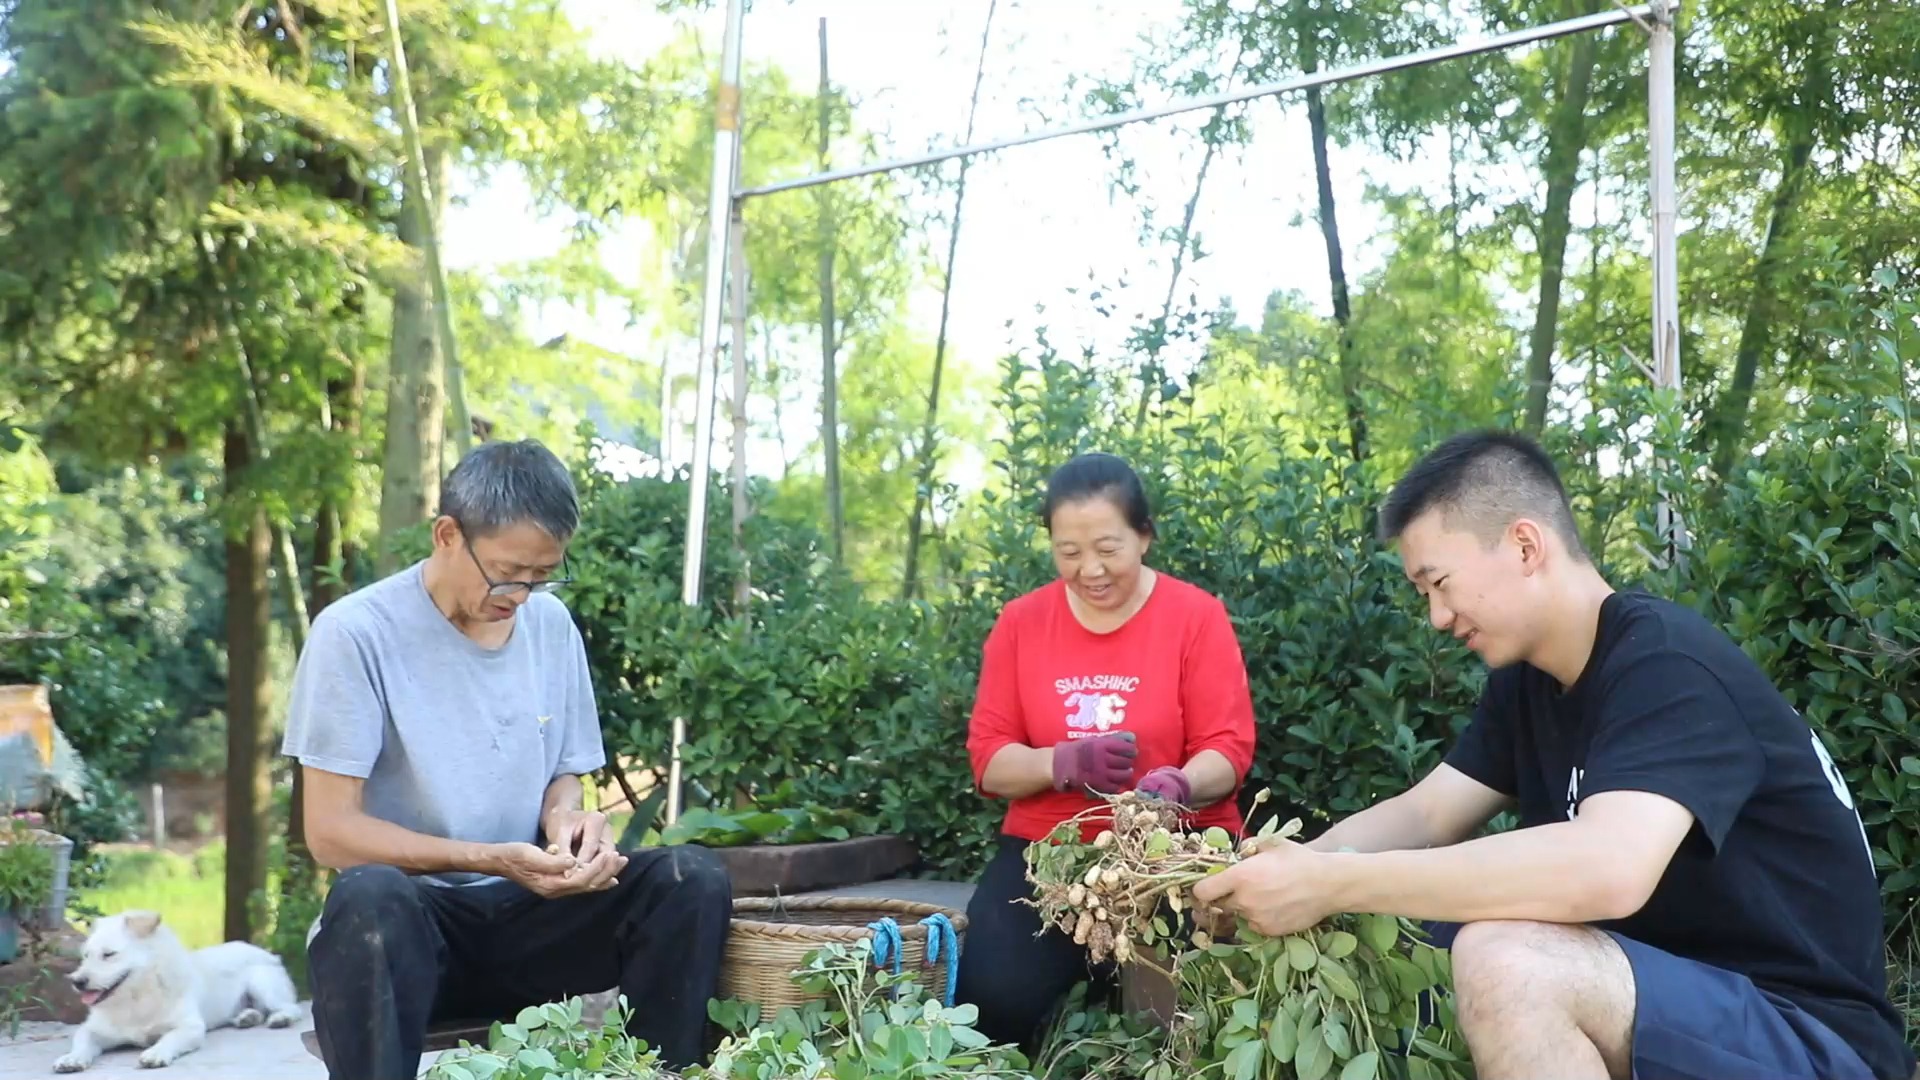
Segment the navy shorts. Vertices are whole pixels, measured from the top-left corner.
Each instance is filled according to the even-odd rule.
[[[1633,1025],[1632,1067],[1634,1080],[1874,1080],[1859,1055],[1827,1026],[1791,1002],[1756,986],[1744,975],[1675,955],[1611,931],[1605,931],[1620,946],[1632,969],[1636,988],[1636,1009]],[[1435,945],[1450,947],[1458,926],[1434,923],[1428,927]]]

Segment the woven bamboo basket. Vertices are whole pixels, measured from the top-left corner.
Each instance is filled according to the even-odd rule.
[[[900,928],[900,972],[914,974],[930,1000],[944,1000],[947,988],[947,971],[954,958],[943,949],[934,965],[926,964],[930,928],[919,921],[935,913],[947,916],[962,947],[968,922],[964,913],[932,904],[873,897],[737,897],[721,977],[721,996],[759,1004],[765,1014],[784,1005],[799,1006],[819,995],[809,994],[793,981],[791,973],[804,967],[806,954],[831,943],[852,945],[875,936],[868,924],[891,917]]]

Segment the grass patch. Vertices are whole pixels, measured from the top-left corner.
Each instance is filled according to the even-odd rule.
[[[75,896],[74,900],[109,916],[129,909],[155,910],[189,949],[217,944],[224,938],[224,844],[214,843],[189,856],[169,851],[140,848],[106,848],[99,851],[105,865],[104,878],[100,885]],[[81,926],[81,919],[73,917],[76,926]]]

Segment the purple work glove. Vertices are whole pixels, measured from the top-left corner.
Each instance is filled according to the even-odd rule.
[[[1164,766],[1151,771],[1142,778],[1136,789],[1140,794],[1155,796],[1182,807],[1187,806],[1191,798],[1191,783],[1181,769],[1171,766]]]
[[[1114,734],[1059,743],[1053,748],[1052,763],[1053,786],[1056,791],[1076,790],[1085,787],[1110,794],[1125,790],[1132,781],[1134,760],[1139,751],[1130,735]]]

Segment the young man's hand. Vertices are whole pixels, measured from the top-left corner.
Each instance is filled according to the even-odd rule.
[[[1244,917],[1255,931],[1268,936],[1288,935],[1314,926],[1338,910],[1332,880],[1327,872],[1328,856],[1287,840],[1270,837],[1262,841],[1260,853],[1194,885],[1195,902]]]

